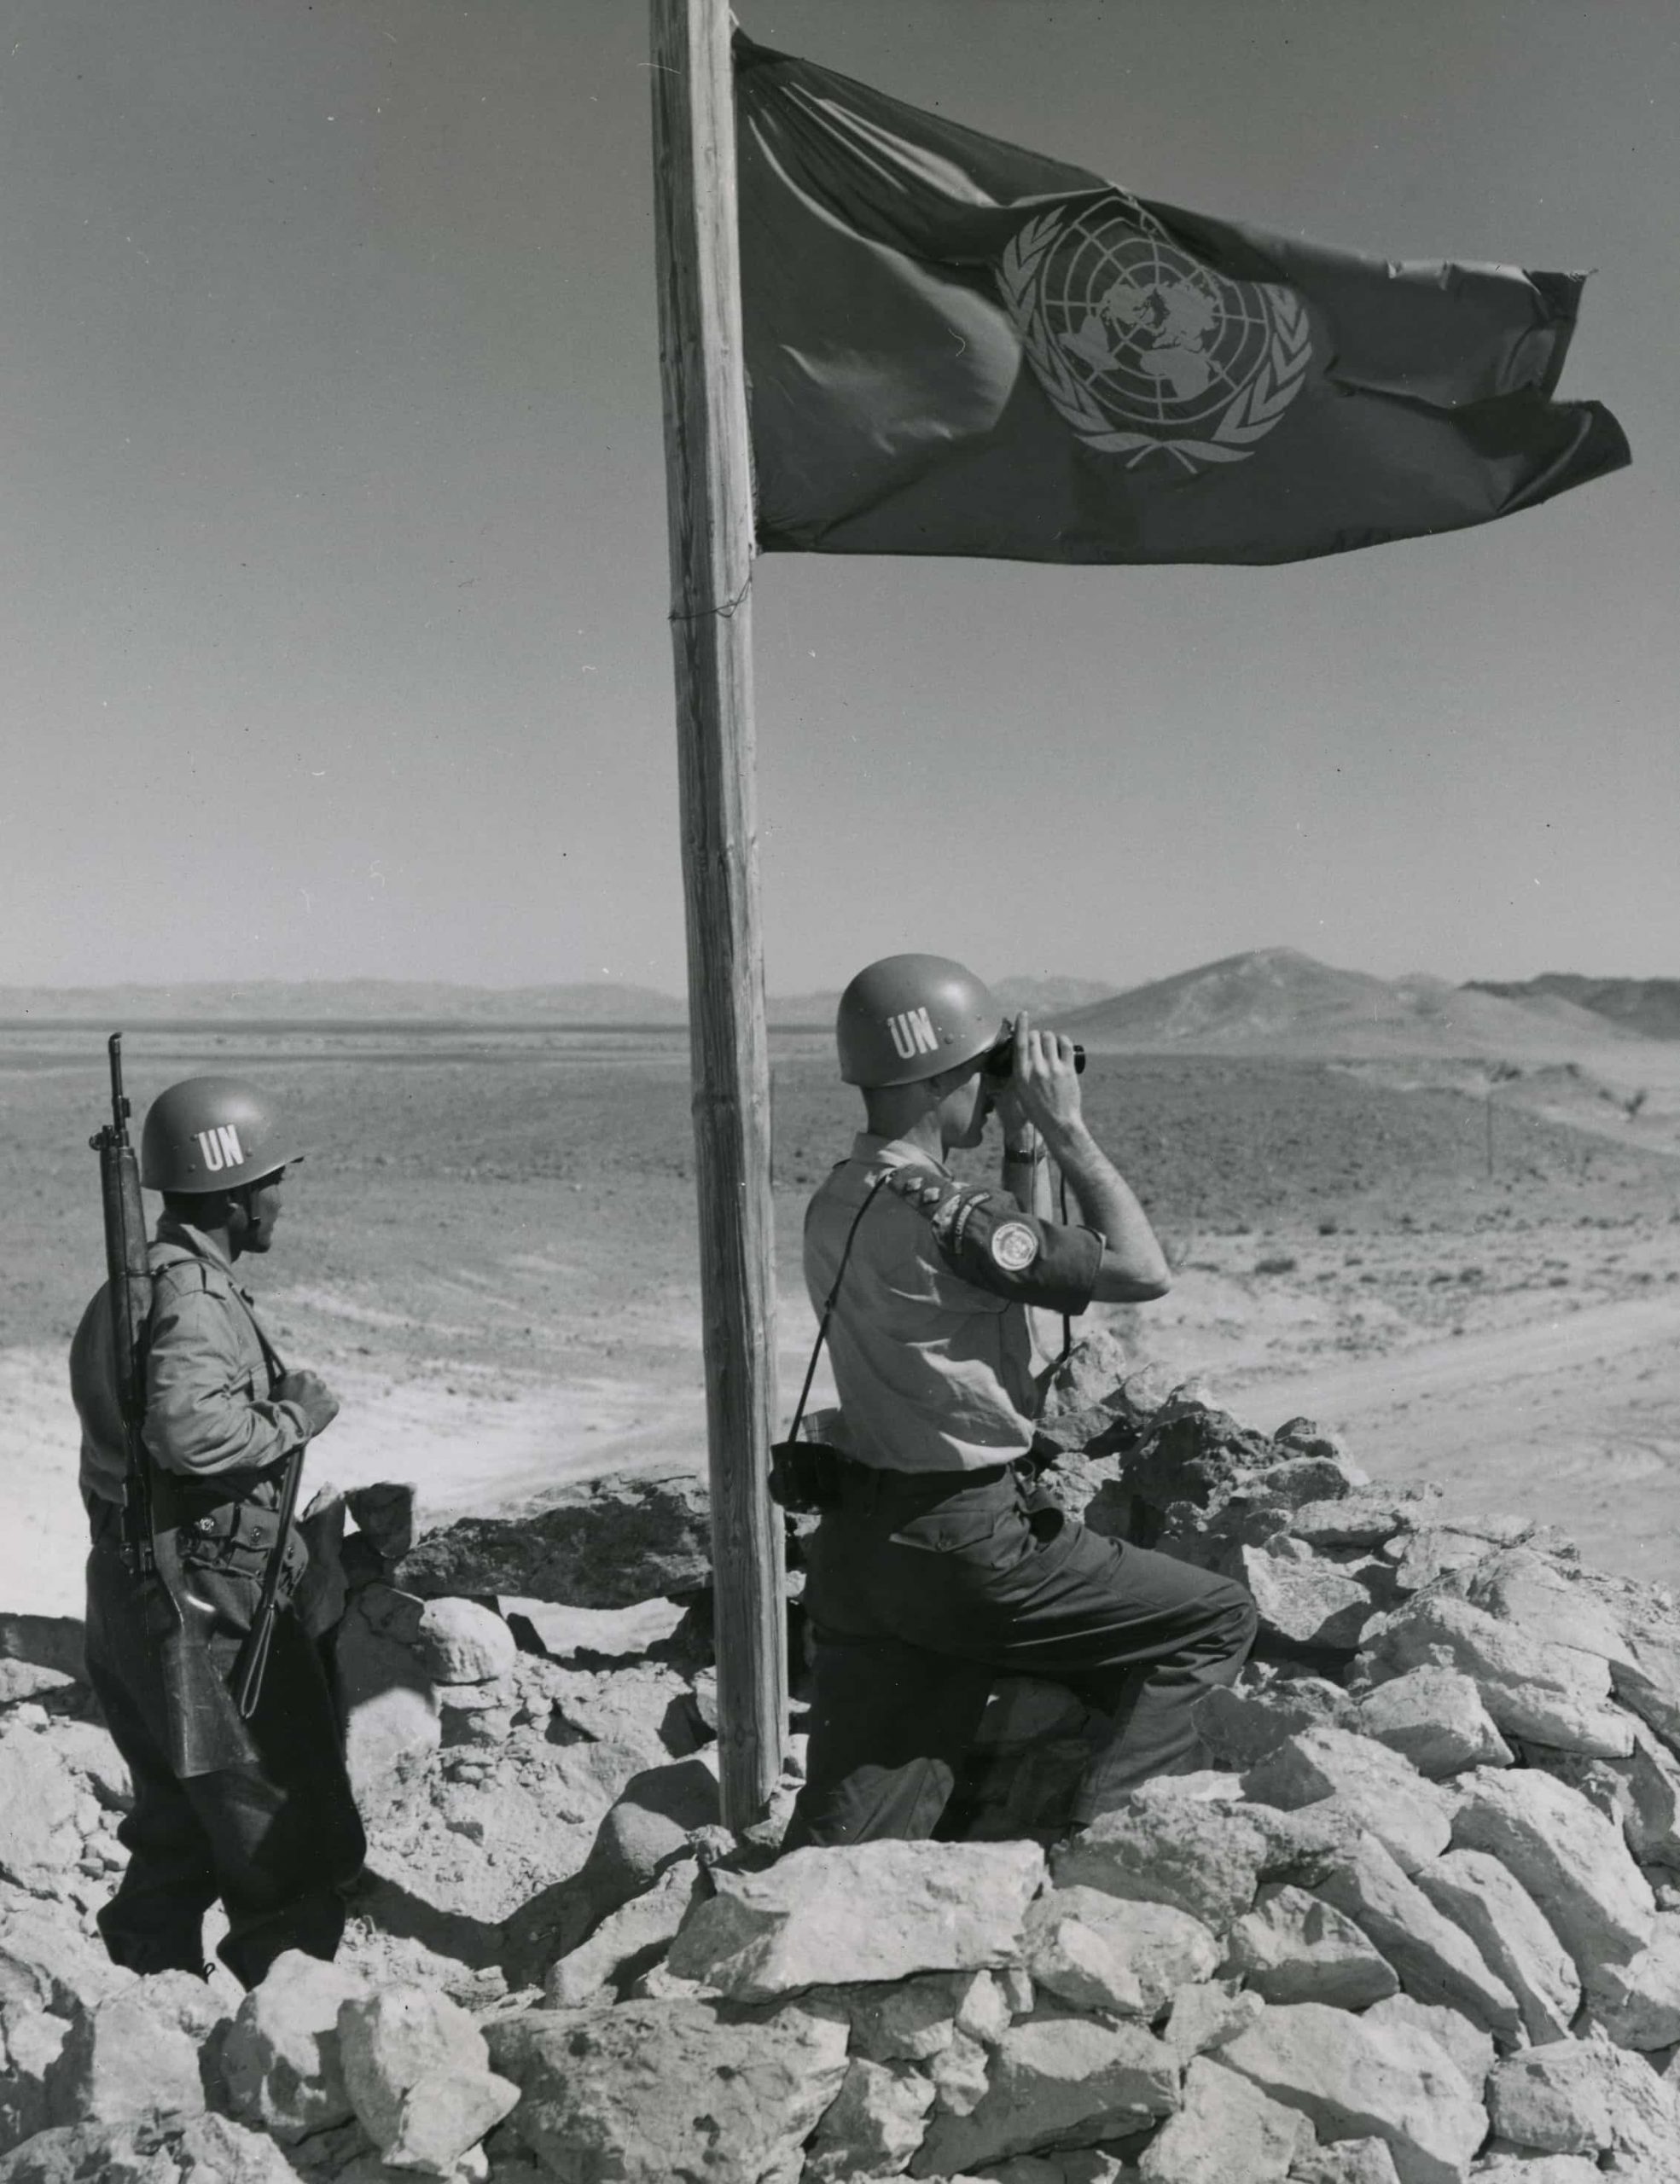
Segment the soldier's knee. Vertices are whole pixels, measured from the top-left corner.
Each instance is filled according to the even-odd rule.
[[[1245,1586],[1232,1579],[1220,1579],[1210,1589],[1206,1600],[1208,1636],[1226,1657],[1245,1658],[1255,1641],[1259,1623],[1258,1609],[1253,1595]]]

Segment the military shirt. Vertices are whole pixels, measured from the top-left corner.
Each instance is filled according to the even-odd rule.
[[[148,1253],[154,1278],[142,1438],[160,1468],[193,1478],[274,1467],[309,1438],[308,1419],[299,1405],[270,1397],[269,1371],[249,1296],[234,1280],[231,1264],[212,1240],[195,1228],[165,1216]],[[120,1503],[127,1467],[115,1385],[108,1288],[102,1288],[87,1306],[73,1340],[70,1364],[71,1390],[81,1425],[80,1481],[84,1495]]]
[[[828,1327],[828,1345],[843,1421],[840,1443],[860,1462],[906,1472],[978,1469],[1014,1460],[1032,1447],[1037,1402],[1026,1308],[1030,1305],[1078,1314],[1089,1305],[1105,1244],[1092,1228],[1044,1221],[1022,1211],[1005,1191],[962,1184],[917,1146],[863,1133],[811,1200],[805,1228],[805,1275],[813,1306],[819,1313],[834,1284],[848,1231],[875,1177],[887,1173],[860,1223]]]

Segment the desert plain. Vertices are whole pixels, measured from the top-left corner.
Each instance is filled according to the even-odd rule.
[[[1303,1413],[1337,1432],[1374,1477],[1439,1482],[1450,1507],[1536,1513],[1562,1527],[1597,1564],[1664,1582],[1680,1573],[1680,1041],[1539,1035],[1520,1058],[1381,1036],[1364,1052],[1315,1053],[1311,1038],[1102,1051],[1102,1025],[1088,1029],[1087,1114],[1151,1211],[1175,1269],[1171,1294],[1154,1306],[1096,1310],[1139,1363],[1154,1360],[1266,1430]],[[201,1068],[235,1071],[272,1086],[306,1144],[272,1255],[242,1265],[282,1355],[323,1372],[343,1396],[341,1416],[311,1451],[306,1486],[411,1478],[439,1508],[511,1507],[563,1478],[706,1462],[688,1046],[681,1027],[293,1023],[140,1024],[125,1040],[136,1112],[164,1084]],[[86,1141],[107,1112],[105,1053],[99,1025],[34,1021],[0,1031],[0,1606],[42,1613],[78,1612],[83,1540],[65,1353],[78,1314],[103,1275],[96,1163]],[[802,1205],[857,1125],[854,1095],[835,1080],[827,1032],[814,1025],[772,1032],[781,1418],[788,1416],[816,1324],[799,1273]]]

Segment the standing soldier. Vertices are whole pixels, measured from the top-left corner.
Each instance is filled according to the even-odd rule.
[[[907,954],[871,964],[845,990],[836,1026],[842,1078],[862,1089],[868,1126],[811,1202],[805,1227],[805,1274],[814,1304],[834,1299],[828,1330],[843,1425],[822,1523],[805,1543],[817,1678],[806,1775],[788,1846],[928,1836],[938,1824],[996,1676],[1027,1675],[1065,1682],[1113,1725],[1083,1780],[1073,1824],[1082,1826],[1145,1779],[1202,1763],[1191,1707],[1208,1685],[1234,1682],[1255,1634],[1254,1605],[1243,1588],[1171,1558],[1099,1536],[1030,1492],[1036,1407],[1028,1308],[1078,1315],[1092,1301],[1142,1302],[1166,1293],[1169,1270],[1145,1214],[1083,1121],[1076,1048],[1018,1019],[1011,1030],[989,990],[956,961]],[[1003,1124],[1003,1193],[960,1185],[945,1163],[952,1149],[978,1146],[992,1109]],[[1045,1152],[1055,1156],[1087,1226],[1051,1221]]]
[[[230,1922],[219,1954],[247,1987],[259,1984],[276,1955],[293,1948],[330,1960],[343,1931],[345,1893],[359,1872],[366,1847],[343,1763],[336,1716],[319,1655],[290,1604],[309,1558],[288,1517],[304,1444],[333,1421],[339,1403],[317,1376],[282,1368],[232,1271],[235,1260],[271,1248],[286,1167],[299,1157],[261,1092],[236,1078],[207,1075],[174,1084],[150,1106],[142,1130],[140,1181],[164,1196],[149,1262],[151,1310],[134,1334],[131,1386],[124,1385],[121,1302],[109,1285],[91,1300],[73,1339],[70,1385],[82,1426],[80,1486],[91,1525],[85,1645],[90,1680],[134,1781],[135,1805],[120,1828],[131,1862],[97,1920],[110,1957],[131,1969],[204,1971],[202,1914],[219,1896]],[[94,1141],[129,1164],[116,1041],[112,1043],[117,1127]]]

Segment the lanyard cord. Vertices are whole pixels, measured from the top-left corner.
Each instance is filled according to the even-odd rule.
[[[867,1194],[849,1228],[834,1280],[822,1310],[817,1333],[787,1439],[790,1443],[797,1441],[818,1360],[828,1333],[828,1329],[857,1230],[881,1186],[887,1182],[890,1170],[883,1169],[871,1182]]]

